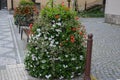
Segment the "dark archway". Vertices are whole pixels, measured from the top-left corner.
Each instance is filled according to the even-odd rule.
[[[31,0],[35,3],[37,1],[35,0]]]
[[[6,9],[7,7],[7,0],[0,0],[0,9]]]

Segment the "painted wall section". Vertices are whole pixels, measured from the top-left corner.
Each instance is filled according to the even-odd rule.
[[[88,5],[90,4],[94,4],[95,1],[101,1],[103,0],[78,0],[78,9],[80,10],[84,10],[85,6],[85,1],[86,1]],[[41,4],[41,8],[45,7],[46,3],[50,0],[36,0],[36,3],[40,3]],[[55,4],[61,4],[63,1],[65,5],[68,6],[68,4],[67,0],[54,0],[55,2]],[[14,8],[18,6],[20,0],[13,0],[14,6]],[[11,6],[11,0],[7,0],[8,10],[10,10]],[[74,2],[74,0],[71,0],[71,8],[74,8],[73,4]],[[113,1],[114,1],[115,0],[113,0]]]
[[[120,9],[119,11],[120,5],[120,0],[106,0],[106,3],[105,14],[109,14],[120,15]]]

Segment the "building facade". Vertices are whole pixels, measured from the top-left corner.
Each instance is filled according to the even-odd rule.
[[[87,5],[88,6],[92,4],[94,5],[96,2],[99,2],[101,4],[102,0],[71,0],[71,2],[70,2],[70,7],[74,9],[75,8],[75,1],[77,1],[77,7],[78,7],[78,10],[84,10],[85,9],[85,5]],[[9,10],[16,8],[18,5],[19,4],[20,0],[0,0],[1,5],[0,6],[2,10],[5,6]],[[33,1],[40,6],[40,8],[44,7],[49,0],[31,0]],[[61,4],[63,1],[65,5],[68,6],[68,0],[54,0],[54,4]],[[4,4],[3,3],[4,3]],[[2,4],[3,4],[3,5]],[[3,6],[4,5],[4,6]]]
[[[120,4],[120,0],[106,0],[105,14],[105,22],[116,24],[120,24],[120,9],[119,11]]]

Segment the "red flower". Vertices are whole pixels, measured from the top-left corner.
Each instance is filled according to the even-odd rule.
[[[77,16],[76,15],[75,20],[79,20],[79,17]]]
[[[76,28],[74,27],[71,28],[72,31],[76,31]]]
[[[83,32],[79,32],[80,35],[83,35]]]
[[[70,40],[73,44],[75,42],[75,38],[72,34],[70,37]]]
[[[57,20],[60,16],[59,15],[55,15],[55,17]]]
[[[29,26],[30,30],[29,28],[29,34],[33,34],[32,30],[33,24],[30,24]]]

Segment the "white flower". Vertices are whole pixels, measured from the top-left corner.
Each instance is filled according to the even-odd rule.
[[[48,54],[50,52],[45,52]]]
[[[55,20],[52,20],[53,23],[55,23]]]
[[[46,60],[43,60],[40,62],[45,63],[46,63]]]
[[[52,38],[47,39],[50,40],[52,40]]]
[[[56,25],[54,24],[51,26],[56,27]]]
[[[73,76],[75,75],[71,75],[71,78],[75,77]]]
[[[80,60],[83,60],[83,56],[81,54],[80,56]]]
[[[44,44],[44,42],[41,43]]]
[[[56,36],[59,36],[57,33]]]
[[[79,67],[76,67],[76,69],[79,69]]]
[[[55,24],[59,25],[57,26],[61,26],[61,23],[60,22]]]
[[[66,59],[68,56],[69,55],[65,55]]]
[[[56,29],[57,32],[61,32],[61,30],[60,29]]]
[[[56,45],[53,45],[53,47],[56,47]]]
[[[41,33],[39,33],[38,35],[40,38],[41,34]]]
[[[53,40],[49,42],[51,43],[52,44],[53,44],[55,40]]]
[[[41,74],[38,75],[41,76]]]
[[[31,64],[30,67],[33,67]]]
[[[44,76],[48,79],[51,77],[51,74],[47,75]]]
[[[61,21],[60,17],[58,20],[59,21]]]
[[[55,42],[55,44],[59,44],[59,42]]]
[[[47,39],[49,38],[45,37],[43,38]]]
[[[32,60],[34,61],[36,57],[33,55],[32,56]]]
[[[78,73],[78,75],[81,75],[81,73]]]
[[[51,36],[51,38],[54,38],[54,36]]]
[[[34,49],[38,50],[40,48],[37,47]]]
[[[73,61],[77,59],[75,58],[70,59]]]
[[[40,32],[42,30],[38,29],[37,28],[37,32]]]
[[[69,66],[67,65],[63,65],[64,68],[67,68]]]
[[[53,44],[50,44],[51,47],[53,47]]]
[[[65,77],[62,76],[60,77],[59,78],[59,79],[63,79]]]

